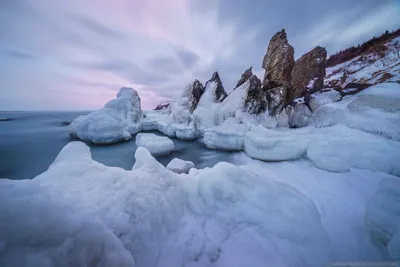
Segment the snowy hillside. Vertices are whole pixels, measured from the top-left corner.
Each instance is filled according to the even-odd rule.
[[[325,85],[329,87],[344,88],[349,83],[374,84],[385,82],[400,82],[400,37],[397,37],[386,43],[380,51],[373,51],[357,57],[351,60],[335,66],[326,69]]]

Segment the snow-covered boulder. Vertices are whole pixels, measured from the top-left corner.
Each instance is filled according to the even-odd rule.
[[[342,96],[341,96],[340,92],[337,91],[333,89],[323,89],[325,90],[321,91],[315,93],[310,96],[309,105],[312,111],[314,112],[320,107],[326,104],[337,102],[337,101],[341,100]]]
[[[158,136],[154,134],[150,133],[141,133],[136,136],[136,146],[139,147],[143,147],[147,149],[153,156],[158,156],[167,155],[171,153],[174,149],[174,144],[172,140],[165,136]]]
[[[303,104],[297,104],[293,107],[289,105],[286,109],[288,113],[288,123],[290,128],[299,128],[307,126],[312,114],[310,109],[309,109],[307,105]]]
[[[394,178],[382,180],[379,190],[375,194],[368,202],[366,213],[366,221],[373,238],[388,248],[389,253],[394,260],[400,260],[400,242],[399,238],[400,228],[400,179]]]
[[[141,131],[141,126],[142,112],[140,104],[140,98],[138,94],[134,89],[122,87],[117,95],[117,98],[110,101],[101,109],[84,116],[80,116],[73,121],[69,127],[71,137],[82,139],[81,140],[98,144],[109,144],[130,139],[131,136]]]
[[[246,126],[243,124],[239,124],[235,118],[229,118],[223,123],[221,125],[206,129],[204,133],[203,142],[208,148],[215,149],[232,151],[239,150],[243,150],[244,138],[246,130]]]
[[[184,173],[188,173],[190,169],[195,167],[194,163],[190,161],[186,161],[176,158],[174,158],[174,159],[170,161],[166,168],[168,168],[167,169],[179,174]]]
[[[280,161],[298,159],[306,153],[310,140],[308,136],[300,134],[296,135],[293,131],[279,131],[269,130],[263,127],[254,127],[246,133],[244,140],[244,151],[251,157],[257,159],[268,161]]]

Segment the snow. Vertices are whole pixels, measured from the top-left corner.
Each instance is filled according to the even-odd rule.
[[[312,94],[310,100],[309,104],[311,108],[314,112],[320,107],[326,104],[336,102],[342,99],[341,94],[337,91],[333,89],[324,89],[324,91],[319,92]]]
[[[215,109],[217,109],[220,103],[214,101],[215,96],[215,92],[217,88],[217,83],[209,81],[206,86],[197,106],[193,113],[194,120],[197,127],[203,135],[205,129],[212,127],[216,125],[214,114],[215,114]]]
[[[149,150],[150,154],[154,156],[158,156],[167,155],[171,153],[174,149],[174,144],[172,140],[165,136],[158,136],[154,134],[150,133],[139,133],[136,137],[136,145],[139,147],[143,147]]]
[[[81,142],[71,142],[63,150],[47,171],[32,180],[9,181],[4,179],[0,181],[2,191],[0,204],[4,218],[0,223],[0,230],[10,234],[0,235],[1,241],[7,248],[7,260],[16,259],[28,263],[35,258],[19,248],[29,238],[31,244],[41,244],[33,249],[38,257],[57,257],[62,266],[87,266],[76,262],[88,252],[94,255],[91,262],[100,262],[99,266],[133,266],[132,257],[137,266],[242,266],[247,263],[253,266],[324,266],[334,256],[349,253],[345,250],[359,244],[357,257],[363,254],[375,259],[380,257],[370,244],[357,220],[363,207],[362,203],[346,200],[353,205],[342,205],[342,209],[350,215],[351,224],[340,225],[340,230],[357,226],[358,231],[347,233],[345,245],[338,243],[338,237],[332,234],[333,228],[330,224],[338,223],[340,210],[328,209],[323,213],[311,194],[301,186],[295,187],[286,183],[298,175],[293,168],[282,168],[286,181],[276,181],[279,176],[268,170],[261,172],[227,163],[220,163],[212,168],[191,171],[189,175],[179,175],[169,171],[156,161],[145,148],[138,148],[135,154],[136,162],[131,171],[105,166],[91,159],[89,148]],[[330,200],[332,195],[318,189],[326,185],[322,184],[309,189],[328,204],[328,200],[337,208],[337,202],[345,202],[341,198]],[[20,220],[19,214],[38,214],[42,220]],[[31,190],[38,188],[45,201],[31,193],[17,193],[27,187]],[[84,228],[69,228],[67,224],[79,219],[84,221]],[[52,240],[64,237],[71,246],[62,246]],[[323,173],[316,170],[312,180],[318,185]],[[359,177],[361,190],[356,186],[351,189],[360,191],[368,185]],[[61,266],[56,262],[47,260],[42,266]],[[65,207],[48,208],[54,200]],[[301,171],[300,177],[309,172],[309,168]],[[331,183],[336,184],[338,179],[330,178]],[[33,232],[31,227],[42,226]],[[335,194],[343,194],[339,187]],[[349,194],[351,200],[358,194]],[[16,241],[15,232],[21,238]]]
[[[247,90],[249,86],[249,81],[246,81],[246,82],[228,94],[228,95],[215,111],[216,120],[215,118],[215,120],[217,125],[222,124],[226,119],[236,117],[236,112],[243,109],[244,102],[247,94]]]
[[[251,157],[257,159],[268,161],[279,161],[297,159],[306,153],[310,140],[306,135],[297,135],[292,132],[286,131],[277,131],[271,130],[261,127],[253,127],[250,131],[246,133],[244,141],[244,151]]]
[[[400,140],[400,89],[400,85],[395,83],[388,83],[373,86],[356,95],[347,97],[339,102],[327,104],[319,108],[312,114],[310,124],[316,127],[326,127],[338,124],[342,124],[354,129],[356,129],[395,140]]]
[[[366,214],[366,221],[373,238],[385,246],[387,246],[391,257],[398,260],[400,259],[400,243],[399,237],[400,229],[399,225],[400,219],[400,178],[382,179],[379,189],[368,202]]]
[[[101,221],[81,213],[79,206],[72,206],[60,196],[53,195],[41,186],[39,181],[24,180],[16,181],[1,179],[0,184],[0,266],[90,266],[94,263],[98,266],[107,266],[130,267],[135,265],[131,254],[126,250],[120,240],[113,234],[112,230]],[[75,158],[81,150],[90,154],[89,148],[84,145],[76,150]]]
[[[293,187],[306,196],[313,200],[319,212],[321,220],[322,226],[330,241],[330,262],[367,261],[377,261],[388,260],[387,256],[381,254],[381,249],[376,246],[374,241],[370,237],[365,221],[365,212],[368,201],[377,190],[382,179],[393,179],[394,177],[384,173],[353,169],[348,172],[340,173],[336,173],[328,172],[314,168],[308,161],[304,160],[270,163],[250,159],[244,153],[237,156],[237,165],[257,173],[263,177],[286,184]],[[308,266],[306,263],[293,266]],[[394,225],[399,220],[393,220]],[[328,264],[323,264],[319,266],[325,266]]]
[[[289,106],[286,108],[289,114],[288,119],[288,123],[291,128],[299,128],[307,126],[308,123],[312,114],[310,109],[304,104],[297,104],[293,107]]]
[[[351,129],[345,126],[339,125],[334,127],[324,128],[313,137],[307,151],[307,155],[311,162],[317,167],[328,171],[339,172],[348,171],[352,168],[356,168],[381,171],[391,174],[400,175],[400,165],[398,161],[400,157],[400,143],[381,137],[376,136],[357,130]]]
[[[400,40],[400,38],[398,37],[384,45],[388,48],[385,52],[384,56],[382,57],[373,51],[371,53],[360,56],[348,61],[326,69],[326,76],[324,82],[327,86],[343,87],[348,83],[354,82],[357,83],[362,83],[377,84],[383,82],[397,82],[400,78],[400,58],[398,54],[398,48],[396,48],[394,44]],[[346,72],[346,79],[343,79],[345,74]]]
[[[246,130],[246,126],[237,122],[235,118],[229,118],[220,125],[215,127],[211,128],[205,130],[204,135],[203,142],[208,148],[215,149],[232,151],[239,150],[243,150],[244,138]]]
[[[140,104],[140,98],[136,91],[131,88],[122,87],[117,95],[117,98],[110,101],[101,109],[84,116],[79,116],[69,125],[70,135],[85,141],[100,144],[109,144],[130,139],[131,136],[141,131],[141,126],[140,121],[142,117],[142,112]]]
[[[184,173],[188,173],[190,169],[195,167],[194,163],[190,161],[186,161],[176,158],[174,158],[166,167],[167,169],[179,174]]]

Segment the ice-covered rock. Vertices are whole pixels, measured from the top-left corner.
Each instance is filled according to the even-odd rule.
[[[267,96],[264,91],[263,91],[261,82],[256,75],[254,75],[249,78],[248,82],[243,85],[247,85],[246,95],[245,98],[243,107],[243,111],[248,113],[251,114],[259,114],[267,111],[268,107]]]
[[[117,95],[117,98],[110,101],[101,109],[84,116],[80,116],[73,121],[69,126],[70,134],[73,137],[78,138],[84,141],[100,144],[108,144],[130,139],[131,136],[141,131],[141,126],[142,112],[140,104],[140,98],[138,94],[134,89],[122,87]]]
[[[243,147],[245,133],[246,131],[246,126],[243,124],[239,124],[235,118],[229,118],[220,125],[215,127],[209,128],[205,130],[204,135],[203,142],[208,148],[215,149],[232,151],[239,150],[243,150],[244,146]]]
[[[326,59],[327,53],[325,48],[318,46],[313,49],[307,53],[303,55],[296,61],[291,74],[291,79],[292,89],[290,93],[290,97],[289,102],[296,98],[303,96],[306,92],[309,93],[313,93],[319,90],[323,87],[323,82],[326,72],[325,74]]]
[[[207,89],[207,84],[210,83],[215,83],[216,85],[215,89],[211,90],[213,91],[213,97],[212,102],[216,103],[218,102],[222,102],[225,98],[227,95],[225,91],[224,87],[220,78],[218,72],[214,72],[210,80],[207,81],[205,86]],[[206,88],[205,90],[207,90]]]
[[[297,134],[286,131],[277,131],[271,130],[261,127],[253,127],[251,131],[246,132],[244,140],[244,151],[251,157],[257,159],[268,161],[279,161],[297,159],[304,155],[306,152],[311,139],[307,135]]]
[[[337,91],[333,89],[322,89],[324,90],[315,93],[311,95],[309,101],[309,105],[312,111],[314,112],[320,107],[327,104],[336,102],[341,100],[342,96],[341,96],[340,92]]]
[[[179,174],[184,173],[188,173],[190,169],[195,167],[194,163],[190,161],[186,161],[176,158],[174,158],[174,159],[170,161],[166,168],[174,172]]]
[[[244,109],[244,105],[248,90],[250,85],[250,81],[246,81],[246,82],[228,94],[224,101],[214,110],[215,121],[217,125],[222,123],[229,118],[233,118],[236,117],[237,112]]]
[[[174,149],[174,144],[172,140],[165,136],[158,136],[154,134],[150,133],[141,133],[136,135],[136,146],[145,148],[154,156],[160,156],[170,154]]]
[[[335,106],[326,105],[321,107],[314,112],[311,116],[310,120],[310,124],[318,128],[327,127],[335,125],[341,121],[344,115],[344,113],[343,109],[338,108]]]
[[[307,151],[307,155],[313,164],[319,168],[329,171],[338,172],[348,171],[352,168],[357,168],[378,171],[382,171],[391,174],[400,175],[400,167],[398,160],[400,157],[400,143],[370,134],[340,125],[334,127],[326,128],[321,131],[317,132],[317,136],[313,138],[313,142],[311,142]]]
[[[349,127],[395,140],[400,140],[400,109],[399,105],[400,101],[400,85],[395,83],[381,84],[368,88],[356,95],[345,97],[342,101],[326,104],[317,109],[312,115],[310,123],[317,127],[325,127],[337,124],[343,124]]]
[[[203,95],[201,97],[196,109],[194,110],[193,115],[195,122],[195,124],[200,133],[203,134],[205,129],[215,126],[217,123],[216,113],[216,109],[218,109],[220,102],[227,97],[227,96],[221,81],[217,72],[215,72],[210,80],[206,82],[206,83]]]
[[[390,179],[383,179],[378,190],[368,202],[366,213],[366,221],[373,238],[388,248],[389,253],[393,260],[400,260],[400,242],[399,238],[400,228],[400,184],[400,179],[394,178]]]
[[[303,104],[297,104],[293,107],[288,105],[286,109],[288,113],[288,123],[291,128],[299,128],[307,126],[312,114],[310,109],[309,109],[307,105]]]

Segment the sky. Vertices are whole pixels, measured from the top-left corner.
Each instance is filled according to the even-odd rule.
[[[109,100],[114,98],[120,87],[132,87],[138,91],[144,109],[152,109],[160,102],[178,97],[187,84],[198,78],[202,83],[209,79],[214,71],[218,71],[226,90],[231,91],[244,70],[251,66],[258,75],[262,76],[261,63],[270,39],[278,31],[285,27],[289,42],[294,47],[296,58],[318,45],[326,47],[329,54],[366,40],[387,30],[393,30],[400,27],[400,0],[394,0],[181,0],[0,0],[0,110],[91,110],[100,108]]]

